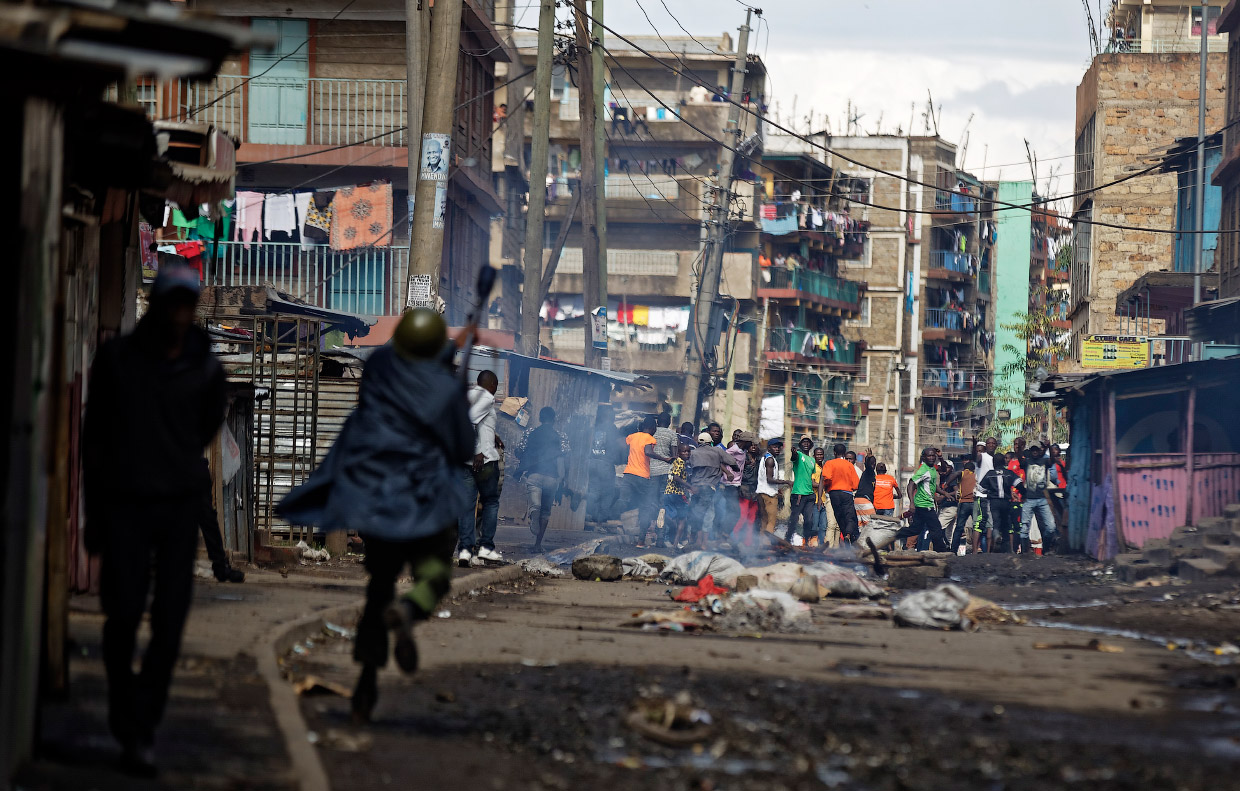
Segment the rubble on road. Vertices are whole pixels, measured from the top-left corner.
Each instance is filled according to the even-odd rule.
[[[716,620],[718,628],[729,631],[750,632],[791,632],[808,630],[812,623],[809,605],[798,601],[790,594],[785,592],[758,589],[728,597],[723,611]]]
[[[1181,526],[1174,529],[1168,538],[1148,539],[1140,552],[1117,555],[1115,559],[1117,576],[1123,581],[1132,583],[1167,574],[1173,574],[1190,581],[1199,581],[1218,576],[1232,577],[1240,576],[1240,503],[1225,506],[1222,517],[1201,518],[1195,526]]]
[[[606,555],[589,555],[575,559],[572,563],[572,573],[575,578],[582,580],[605,581],[615,581],[621,579],[624,574],[623,564],[619,558]]]
[[[534,557],[517,561],[517,565],[531,575],[543,577],[562,578],[570,576],[562,568],[550,562],[544,557]]]
[[[713,720],[707,711],[695,705],[687,692],[682,691],[672,698],[655,697],[639,699],[625,719],[627,725],[646,738],[669,747],[689,747],[699,744],[711,736],[713,729]]]
[[[1021,618],[992,602],[971,595],[959,586],[948,583],[929,590],[908,595],[893,607],[893,616],[896,626],[929,628],[933,629],[974,631],[983,624],[1024,623]]]

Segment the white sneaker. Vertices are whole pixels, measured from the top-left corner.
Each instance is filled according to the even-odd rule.
[[[458,555],[458,565],[462,568],[469,568],[473,556],[468,549],[461,549]]]
[[[503,558],[502,553],[496,550],[484,547],[478,549],[476,556],[483,561],[494,562],[502,562]]]

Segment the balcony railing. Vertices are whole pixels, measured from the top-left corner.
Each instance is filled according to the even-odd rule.
[[[964,312],[956,309],[932,308],[925,310],[925,327],[964,331]]]
[[[991,380],[990,373],[985,371],[971,371],[959,368],[928,367],[922,370],[922,391],[940,391],[962,398],[970,397],[981,398],[989,392]]]
[[[390,287],[394,274],[408,271],[409,248],[377,248],[343,252],[334,251],[325,245],[303,249],[299,243],[251,243],[248,248],[239,242],[219,242],[213,257],[204,257],[204,279],[207,285],[230,286],[271,285],[293,297],[314,305],[339,311],[369,315],[389,314],[400,308],[391,297]]]
[[[1200,53],[1200,39],[1194,35],[1177,38],[1158,38],[1143,42],[1141,39],[1113,38],[1108,42],[1104,52],[1108,54],[1141,53]],[[1207,37],[1207,52],[1226,53],[1228,48],[1228,40],[1225,36],[1211,35]]]
[[[815,295],[827,299],[854,304],[859,302],[859,288],[858,283],[803,269],[791,269],[771,267],[764,271],[770,275],[770,283],[759,283],[759,288],[774,289],[790,289]]]
[[[803,327],[786,328],[780,327],[770,329],[769,352],[798,354],[815,361],[845,365],[857,365],[860,357],[858,344],[836,342],[832,344],[827,344],[827,348],[820,348],[820,341],[824,333]]]
[[[943,250],[931,251],[930,258],[930,269],[944,269],[971,275],[975,268],[975,257],[970,254]]]
[[[176,81],[161,85],[154,92],[154,101],[144,103],[154,118],[213,124],[229,131],[245,142],[299,145],[327,145],[356,144],[371,138],[374,146],[406,146],[406,80],[253,77],[222,75],[206,82]]]
[[[937,189],[935,197],[935,206],[936,210],[969,213],[975,211],[977,202],[975,197],[967,195],[948,189]]]

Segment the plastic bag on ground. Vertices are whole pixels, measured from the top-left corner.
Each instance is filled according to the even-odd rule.
[[[757,578],[757,588],[766,590],[787,592],[805,572],[800,564],[793,562],[781,562],[766,566],[746,569],[744,573]]]
[[[330,553],[325,549],[314,549],[309,546],[305,540],[300,540],[295,546],[295,550],[297,554],[302,560],[319,562],[330,560]]]
[[[568,565],[578,558],[596,553],[607,538],[596,538],[578,545],[563,548],[546,553],[543,557],[554,565]]]
[[[709,574],[719,583],[729,586],[733,585],[736,577],[746,572],[743,565],[737,560],[718,553],[705,551],[694,551],[673,558],[663,570],[661,577],[680,584],[693,584]]]
[[[751,632],[778,631],[806,631],[812,624],[809,605],[799,602],[786,592],[765,590],[753,590],[740,594],[736,594],[728,598],[726,611],[715,620],[717,627],[728,630]]]
[[[871,580],[861,576],[848,568],[825,562],[819,562],[805,567],[806,572],[817,577],[820,587],[826,590],[830,596],[846,598],[877,598],[883,595],[883,587]]]
[[[655,579],[659,577],[660,570],[641,558],[633,557],[622,559],[623,575],[626,578],[639,579]]]
[[[952,584],[943,584],[931,590],[914,593],[901,600],[893,609],[894,622],[899,626],[917,627],[948,630],[972,628],[972,623],[964,613],[970,602],[970,595],[960,587]]]

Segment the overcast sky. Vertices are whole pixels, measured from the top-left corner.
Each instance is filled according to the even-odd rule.
[[[945,139],[959,143],[968,124],[967,169],[984,178],[1027,179],[1030,173],[1023,140],[1027,138],[1039,161],[1039,186],[1044,190],[1053,167],[1059,175],[1053,194],[1071,189],[1075,89],[1089,62],[1088,30],[1080,0],[766,0],[760,3],[764,20],[751,35],[751,48],[768,64],[770,97],[777,102],[781,122],[807,132],[809,112],[814,112],[814,129],[821,129],[829,116],[832,132],[843,133],[850,98],[862,130],[873,133],[881,120],[883,132],[908,131],[912,115],[914,132],[921,135],[928,88],[942,109],[939,130]],[[637,3],[663,35],[684,35],[671,14],[694,35],[736,34],[746,12],[738,0],[605,0],[606,24],[621,33],[649,34],[652,30]],[[527,19],[536,19],[536,6],[527,13]]]

